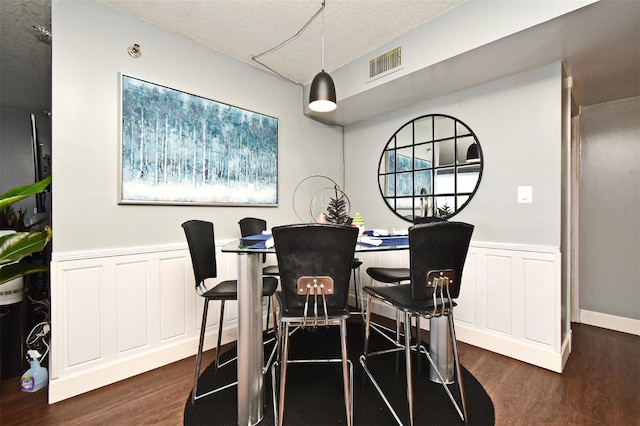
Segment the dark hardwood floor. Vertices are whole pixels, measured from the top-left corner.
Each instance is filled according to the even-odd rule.
[[[459,343],[461,362],[483,385],[494,402],[497,425],[640,425],[640,337],[579,324],[573,324],[573,349],[563,373],[558,374],[465,344]],[[19,378],[3,381],[0,399],[0,425],[182,425],[184,406],[192,384],[195,358],[191,357],[164,367],[52,405],[47,405],[47,389],[32,394],[19,392]],[[205,355],[204,366],[213,359],[213,350]]]

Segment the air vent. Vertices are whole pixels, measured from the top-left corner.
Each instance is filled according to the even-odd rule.
[[[367,82],[372,81],[381,77],[385,76],[402,68],[402,61],[401,46],[370,60],[369,63],[369,68]]]

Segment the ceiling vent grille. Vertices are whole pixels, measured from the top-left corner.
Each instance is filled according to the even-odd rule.
[[[369,66],[367,82],[383,77],[402,68],[402,61],[401,46],[396,48],[370,60],[369,62]]]

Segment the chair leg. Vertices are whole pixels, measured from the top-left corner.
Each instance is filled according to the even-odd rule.
[[[350,385],[349,369],[347,351],[346,324],[346,320],[342,320],[340,323],[341,347],[342,351],[342,357],[344,392],[345,406],[347,418],[347,426],[352,426],[352,413]]]
[[[276,342],[276,359],[279,363],[280,362],[282,354],[282,331],[283,325],[281,321],[280,320],[277,324],[276,333],[277,333]]]
[[[421,353],[421,329],[420,318],[421,318],[419,315],[415,317],[416,319],[416,357],[418,372],[418,377],[420,377],[421,371],[421,361],[420,357]]]
[[[410,425],[414,425],[413,398],[413,392],[411,360],[411,331],[410,333],[411,325],[411,316],[407,311],[405,314],[405,359],[406,365],[407,387],[407,396],[409,411]]]
[[[366,316],[365,325],[364,353],[365,359],[368,354],[368,348],[370,333],[370,327],[371,315],[372,305],[373,301],[371,295],[368,295],[367,300]]]
[[[265,331],[268,331],[269,329],[269,324],[270,316],[272,301],[272,297],[269,297],[267,301],[267,307],[266,324]],[[274,322],[274,326],[275,328],[275,324]]]
[[[197,389],[201,366],[203,346],[206,326],[207,312],[208,314],[209,299],[205,299],[204,304],[202,321],[198,349],[196,359],[196,366],[194,382],[192,393],[191,403],[194,404],[196,400],[197,396]]]
[[[288,362],[289,330],[289,323],[284,323],[283,347],[280,378],[279,402],[278,423],[279,426],[282,426],[284,413],[285,393],[286,378]]]
[[[218,331],[217,342],[216,353],[215,368],[216,373],[219,366],[220,351],[222,335],[223,324],[224,314],[225,300],[221,300],[220,315],[219,314]]]
[[[361,271],[360,267],[358,267],[353,269],[353,278],[354,282],[355,294],[356,307],[361,316],[363,313],[364,306],[362,298],[362,284]]]
[[[274,346],[270,353],[268,358],[265,363],[262,370],[263,374],[267,373],[272,363],[277,356],[278,348],[278,341],[279,337],[277,325],[276,311],[275,306],[275,296],[271,296],[269,303],[273,306],[272,310],[273,316],[273,332],[274,336],[273,338],[274,342]],[[271,341],[273,339],[269,339],[265,341],[264,340],[263,345]],[[269,317],[269,314],[267,314],[267,322]]]
[[[463,416],[463,420],[466,424],[468,420],[467,410],[466,397],[464,390],[463,379],[460,366],[457,347],[457,340],[455,334],[455,330],[453,318],[451,313],[448,317],[450,328],[450,333],[452,342],[452,346],[454,358],[454,362],[455,366],[461,400],[462,404]]]
[[[400,327],[401,329],[400,311],[396,309],[396,344],[400,345],[399,344],[401,337],[401,332]],[[399,375],[399,360],[400,354],[398,351],[396,354],[395,372],[395,376],[398,377]],[[407,334],[405,329],[405,336]]]
[[[274,334],[277,327],[277,319],[276,306],[277,302],[276,299],[275,294],[271,296],[272,314],[272,318],[273,324]]]

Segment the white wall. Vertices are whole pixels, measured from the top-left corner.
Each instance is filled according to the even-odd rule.
[[[606,316],[611,316],[635,319],[628,327],[613,327],[624,331],[640,334],[640,298],[640,98],[635,97],[591,106],[583,109],[581,124],[580,241],[580,304],[582,321],[606,327],[612,318]]]
[[[482,147],[484,158],[483,176],[477,192],[471,201],[454,219],[470,222],[476,226],[473,237],[474,241],[526,244],[560,247],[560,195],[561,101],[562,82],[560,63],[555,63],[543,67],[491,82],[349,126],[345,128],[346,156],[346,189],[355,210],[360,211],[368,228],[406,228],[409,223],[398,218],[390,211],[380,196],[377,176],[379,160],[383,149],[394,132],[409,120],[425,114],[446,114],[460,119],[474,131]],[[533,204],[520,204],[516,202],[517,186],[533,186]]]
[[[595,2],[594,0],[550,1],[542,2],[534,0],[503,1],[483,0],[466,0],[464,3],[380,47],[332,72],[332,75],[341,89],[340,93],[343,98],[349,98],[360,93],[420,71],[460,55],[581,8]],[[385,77],[368,83],[365,78],[368,68],[368,61],[401,45],[403,68]],[[474,81],[474,72],[468,72],[466,78],[470,81]],[[439,76],[431,75],[429,81],[439,81]],[[498,66],[503,69],[513,64],[502,63]],[[328,53],[340,46],[327,46]],[[434,88],[428,87],[425,91],[433,93]],[[442,85],[448,84],[448,79],[443,79]],[[450,69],[452,75],[460,70]]]
[[[341,128],[327,126],[303,117],[302,88],[176,35],[95,2],[59,0],[53,2],[52,18],[56,33],[53,43],[53,179],[55,190],[53,213],[55,236],[53,247],[54,253],[95,249],[183,242],[184,238],[179,224],[191,217],[214,220],[217,238],[239,237],[238,221],[242,216],[253,215],[264,217],[270,226],[297,221],[291,206],[292,194],[296,184],[306,176],[320,173],[342,181],[342,148]],[[119,139],[118,114],[119,93],[118,78],[120,72],[204,97],[279,118],[279,208],[142,206],[117,205],[117,159]],[[141,46],[142,58],[133,60],[127,53],[126,48],[134,42]]]
[[[562,66],[558,62],[530,70],[347,126],[345,132],[346,189],[355,210],[361,213],[367,228],[405,228],[411,225],[391,212],[381,197],[377,177],[379,160],[383,149],[396,130],[412,119],[427,114],[446,114],[460,119],[474,131],[483,150],[484,164],[483,176],[477,192],[465,208],[452,219],[474,224],[475,228],[456,313],[459,340],[499,353],[556,371],[561,373],[571,350],[571,332],[563,330],[562,318],[568,317],[568,308],[561,295],[567,291],[560,275],[561,254],[561,154],[562,132]],[[517,186],[533,186],[533,204],[517,204]],[[401,261],[378,259],[383,266],[403,266]]]
[[[195,354],[203,301],[193,291],[194,280],[181,222],[195,218],[214,221],[217,242],[240,237],[238,220],[246,215],[264,217],[270,226],[298,222],[292,206],[292,194],[298,182],[309,175],[322,174],[343,183],[342,129],[319,123],[303,116],[302,88],[188,40],[93,1],[53,0],[51,21],[56,35],[52,47],[52,82],[53,230],[51,273],[51,339],[49,399],[55,402]],[[119,72],[277,118],[279,119],[279,206],[270,208],[118,205]],[[236,278],[235,256],[219,256],[219,280]],[[224,341],[235,340],[236,305],[232,303],[226,308]],[[206,349],[216,340],[217,305],[210,310]],[[135,42],[141,46],[142,58],[133,60],[127,53],[127,47]]]

